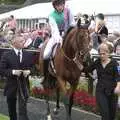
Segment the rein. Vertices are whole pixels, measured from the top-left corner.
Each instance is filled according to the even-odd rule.
[[[70,57],[69,57],[65,54],[64,50],[61,48],[61,51],[63,53],[63,55],[66,59],[69,60],[70,62],[74,62],[77,66],[79,68],[79,70],[82,70],[83,69],[83,65],[77,60],[77,57],[80,57],[79,54],[77,54],[78,52],[76,52],[75,57],[71,59]],[[77,56],[78,55],[78,56]]]

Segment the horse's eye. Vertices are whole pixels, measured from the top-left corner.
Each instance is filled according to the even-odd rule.
[[[82,55],[82,52],[81,51],[77,54]]]
[[[80,55],[83,55],[83,51],[80,51]]]

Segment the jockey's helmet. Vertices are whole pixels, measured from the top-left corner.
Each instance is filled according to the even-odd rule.
[[[61,4],[65,4],[65,0],[52,0],[52,4],[54,7]]]

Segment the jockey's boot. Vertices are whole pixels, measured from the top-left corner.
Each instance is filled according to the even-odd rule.
[[[48,72],[49,63],[50,59],[45,59],[43,65],[43,67],[44,71],[43,69],[44,73],[44,79],[45,81],[48,75],[49,70]]]

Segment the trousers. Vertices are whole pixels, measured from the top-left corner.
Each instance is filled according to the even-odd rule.
[[[57,36],[55,37],[51,37],[48,42],[45,48],[43,55],[43,59],[46,60],[44,59],[49,59],[51,55],[53,47],[55,44],[60,43],[61,47],[62,45],[63,40],[62,40],[61,36]]]
[[[111,95],[106,94],[104,91],[96,91],[96,99],[100,112],[102,119],[100,120],[114,120],[115,118],[116,111],[117,103],[118,98],[117,95],[116,96],[113,92]]]
[[[16,113],[17,109],[16,111],[17,98],[15,96],[11,96],[7,97],[8,110],[9,114],[10,120],[29,120],[28,116],[27,115],[27,99],[26,101],[22,99],[22,98],[18,92],[18,113],[19,111],[18,116],[17,118],[17,111]]]

